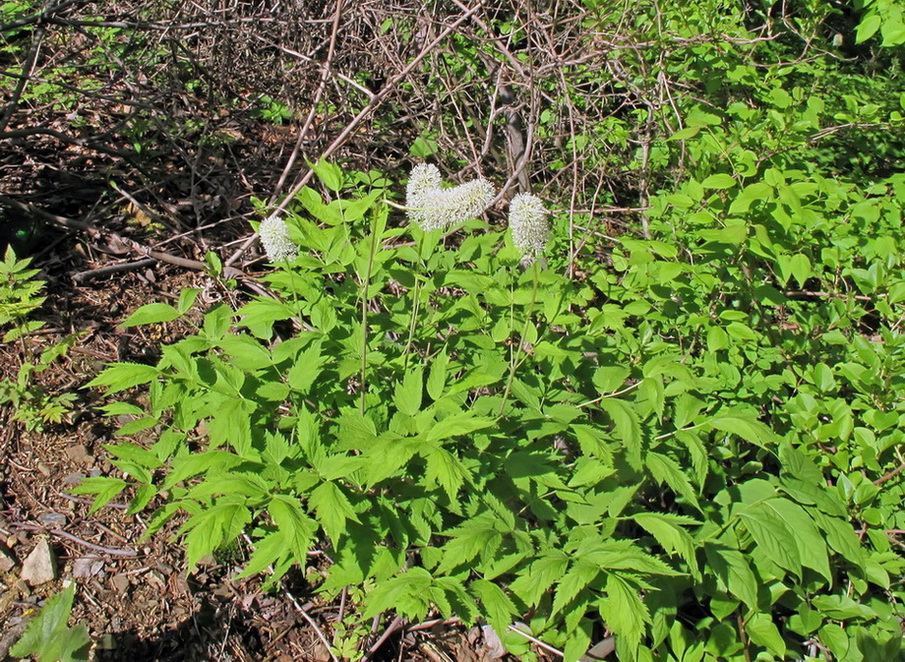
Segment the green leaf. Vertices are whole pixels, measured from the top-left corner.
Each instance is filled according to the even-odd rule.
[[[338,548],[338,542],[341,536],[345,533],[347,520],[359,522],[358,517],[347,496],[339,486],[332,482],[324,482],[309,494],[308,506],[314,510],[317,518],[323,528],[334,544],[334,548]]]
[[[570,603],[594,580],[600,575],[600,569],[597,565],[578,559],[560,579],[557,586],[552,607],[552,615],[560,612]]]
[[[240,534],[244,526],[250,522],[252,517],[250,510],[240,503],[227,501],[216,504],[192,516],[180,529],[179,534],[185,534],[186,557],[188,568],[193,569],[203,557],[213,552],[225,543],[233,540]]]
[[[275,531],[268,534],[256,542],[253,553],[245,567],[234,579],[240,579],[261,573],[269,567],[277,564],[278,560],[286,557],[289,553],[286,535],[281,531]]]
[[[739,517],[758,545],[771,561],[799,577],[801,576],[801,561],[797,545],[794,543],[795,533],[786,523],[776,510],[770,507],[769,501],[757,503],[740,512]]]
[[[668,141],[673,141],[686,140],[695,136],[700,132],[701,126],[693,126],[684,128],[676,132],[668,138]]]
[[[160,373],[156,367],[133,363],[116,363],[107,368],[85,386],[88,387],[107,386],[106,395],[122,391],[154,380]]]
[[[425,474],[425,479],[429,484],[438,483],[444,488],[451,501],[456,501],[457,492],[469,477],[469,473],[460,459],[448,451],[440,447],[436,447],[426,452],[427,464]]]
[[[96,495],[88,513],[90,515],[107,504],[114,498],[118,496],[128,485],[124,480],[112,477],[96,476],[83,479],[76,487],[71,490],[71,494],[84,495],[88,495],[92,494]]]
[[[660,484],[666,483],[669,487],[696,509],[702,512],[694,488],[677,462],[667,456],[649,451],[645,458],[645,464],[652,477]]]
[[[430,607],[430,601],[429,594],[433,579],[428,571],[419,567],[412,567],[405,572],[393,578],[378,584],[367,596],[367,605],[364,618],[372,618],[387,611],[392,611],[414,620],[422,620],[426,615]]]
[[[731,337],[744,342],[757,340],[758,336],[750,327],[739,322],[731,322],[726,327],[726,331]]]
[[[828,583],[832,583],[833,579],[829,565],[828,552],[825,537],[803,507],[787,499],[781,498],[775,498],[764,502],[765,507],[772,509],[781,517],[793,534],[793,538],[803,565],[819,573],[826,579]]]
[[[408,372],[406,374],[401,382],[397,383],[394,393],[394,403],[399,411],[404,414],[411,416],[415,416],[421,411],[423,383],[423,369],[419,367]]]
[[[626,457],[632,467],[640,469],[642,464],[641,460],[642,454],[642,439],[640,423],[638,415],[628,403],[614,398],[601,400],[599,405],[610,417],[613,421],[615,426],[615,435],[622,443],[626,450]]]
[[[881,28],[882,20],[878,13],[869,12],[865,18],[860,22],[856,29],[856,38],[855,43],[858,44],[862,43],[873,36]]]
[[[758,582],[750,566],[741,552],[715,543],[705,543],[705,552],[709,565],[712,571],[730,593],[738,597],[752,610],[756,610],[758,603]]]
[[[436,401],[442,396],[446,381],[449,358],[444,348],[439,354],[435,356],[431,362],[428,376],[426,386],[427,391],[432,400]]]
[[[427,443],[433,443],[453,437],[466,435],[478,430],[493,426],[496,422],[496,418],[477,416],[466,412],[450,416],[436,423],[429,431],[427,435]]]
[[[695,544],[691,536],[680,524],[694,523],[694,521],[680,516],[661,513],[647,512],[649,513],[638,513],[631,516],[639,525],[653,535],[657,542],[667,553],[680,555],[687,564],[692,575],[699,575],[698,564],[695,552]]]
[[[746,630],[751,640],[755,643],[766,648],[772,653],[782,659],[785,657],[786,649],[785,643],[776,625],[774,624],[770,615],[766,613],[759,612],[752,614],[746,625]]]
[[[90,644],[90,639],[86,625],[82,624],[70,629],[68,625],[75,594],[75,584],[71,583],[67,588],[50,598],[28,625],[22,637],[10,648],[9,653],[17,657],[25,657],[36,654],[41,662],[87,662]]]
[[[330,190],[336,192],[342,190],[343,184],[343,174],[341,169],[336,165],[328,162],[321,158],[319,161],[311,166],[320,181]]]
[[[167,322],[177,319],[182,315],[178,310],[169,304],[159,303],[151,303],[140,307],[119,325],[123,328],[148,324]]]
[[[630,585],[627,581],[615,574],[611,574],[607,576],[606,589],[606,597],[600,600],[600,616],[617,637],[625,638],[623,644],[633,657],[646,631],[645,624],[650,622],[650,615],[647,607],[640,597],[636,589]]]
[[[473,592],[483,605],[483,611],[486,615],[489,623],[494,629],[498,636],[502,636],[512,622],[514,617],[519,615],[519,611],[507,594],[496,584],[482,579],[476,579],[469,585],[469,589]]]
[[[317,531],[317,523],[306,515],[297,499],[290,495],[276,494],[268,506],[268,510],[274,522],[283,534],[286,543],[296,562],[304,565],[307,560],[307,553]]]
[[[182,290],[180,294],[177,306],[180,315],[185,314],[194,304],[198,296],[202,290],[197,288],[187,288]]]
[[[205,314],[203,325],[204,333],[211,339],[216,340],[222,338],[229,329],[232,321],[233,311],[228,305],[220,303],[215,306]]]
[[[736,183],[735,179],[730,175],[721,173],[708,176],[701,184],[706,189],[726,189],[734,187]]]
[[[308,394],[322,371],[323,366],[329,358],[323,355],[323,348],[321,342],[315,342],[307,349],[299,354],[287,374],[287,382],[291,388],[303,394]]]
[[[837,620],[862,619],[869,620],[877,617],[877,612],[866,605],[861,604],[846,596],[845,595],[826,595],[816,596],[812,601],[813,606],[817,609],[827,618]]]
[[[748,418],[730,415],[717,415],[708,422],[709,427],[739,436],[748,441],[764,449],[772,450],[772,446],[778,443],[778,438],[770,428],[761,422]]]

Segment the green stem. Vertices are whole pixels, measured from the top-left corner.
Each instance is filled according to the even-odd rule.
[[[510,363],[510,368],[501,403],[497,415],[499,419],[502,415],[508,400],[515,374],[518,368],[523,362],[525,357],[522,357],[524,343],[524,339],[527,335],[538,293],[538,266],[536,261],[531,264],[532,274],[532,295],[530,303],[526,310],[525,319],[522,332],[518,339],[518,345],[512,353]],[[514,301],[514,289],[513,291],[513,303]]]
[[[365,413],[366,406],[367,378],[368,330],[368,290],[378,241],[376,227],[376,218],[372,213],[371,234],[371,240],[366,271],[362,280],[361,299],[361,346],[360,387],[360,401],[359,406],[361,415]]]
[[[414,273],[415,283],[413,290],[413,296],[412,311],[409,324],[408,335],[405,347],[403,353],[403,373],[407,370],[408,359],[413,343],[413,339],[417,321],[417,317],[420,311],[420,295],[421,289],[420,272]]]

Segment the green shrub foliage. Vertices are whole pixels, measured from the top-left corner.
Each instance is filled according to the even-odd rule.
[[[644,155],[648,192],[644,232],[627,232],[608,245],[578,244],[569,237],[594,221],[545,199],[552,227],[543,257],[526,265],[507,231],[478,219],[427,233],[387,203],[403,191],[383,178],[316,164],[322,186],[302,189],[284,220],[299,252],[264,278],[272,293],[235,309],[223,302],[205,310],[196,332],[164,348],[157,365],[114,364],[91,383],[115,394],[146,385],[149,405],[141,408],[123,397],[105,407],[110,415],[134,414],[120,435],[156,430],[151,446],[125,440],[108,447],[124,476],[90,477],[79,489],[101,506],[130,486],[132,513],[157,504],[152,532],[179,513],[189,566],[245,533],[252,544],[242,575],[268,573],[274,583],[295,566],[322,570],[317,588],[328,595],[359,586],[367,618],[392,609],[411,621],[437,614],[490,623],[512,652],[530,659],[529,642],[511,631],[514,623],[576,660],[596,641],[612,631],[620,661],[892,660],[901,654],[903,496],[905,237],[902,230],[901,99],[864,72],[847,77],[818,57],[791,63],[788,39],[753,39],[742,12],[723,12],[710,1],[696,13],[676,2],[628,16],[639,32],[665,47],[620,51],[625,69],[699,85],[701,91],[637,116],[606,118],[599,136],[574,136],[567,150],[608,167],[631,152],[630,126],[643,122],[652,138]],[[895,47],[899,28],[873,24],[894,13],[893,2],[862,2],[856,39]],[[196,290],[186,290],[176,305],[153,303],[136,310],[126,325],[168,322],[196,308]],[[821,3],[800,2],[797,30],[830,40]],[[589,33],[606,34],[603,10]],[[851,151],[852,140],[871,148]]]
[[[235,310],[222,302],[206,311],[197,332],[163,349],[158,365],[114,364],[92,382],[114,393],[148,383],[150,408],[119,402],[107,406],[110,414],[136,414],[119,434],[159,428],[158,442],[147,448],[126,441],[109,448],[135,488],[132,513],[164,494],[152,531],[181,510],[187,515],[181,530],[190,566],[246,531],[254,545],[243,575],[272,569],[274,581],[295,565],[308,567],[317,548],[330,559],[320,591],[367,583],[367,616],[392,609],[413,620],[433,613],[485,619],[503,635],[516,619],[577,660],[602,622],[615,633],[620,659],[683,659],[690,649],[728,660],[758,650],[780,659],[823,646],[842,659],[891,659],[900,641],[895,595],[902,565],[885,531],[901,528],[902,483],[885,479],[898,464],[902,410],[902,338],[893,329],[904,296],[893,180],[870,190],[768,166],[754,182],[735,172],[705,174],[654,200],[649,239],[623,238],[613,252],[611,268],[596,268],[585,280],[567,279],[556,230],[548,257],[523,269],[506,233],[471,220],[453,238],[411,227],[389,227],[385,191],[354,192],[326,205],[314,188],[302,191],[300,209],[287,220],[301,253],[265,278],[280,299],[262,297]],[[191,310],[197,291],[186,290],[177,305],[149,304],[134,312],[125,325],[169,321]],[[128,485],[124,479],[99,476],[81,486],[102,505]],[[296,330],[289,338],[275,333],[275,324],[287,322]]]

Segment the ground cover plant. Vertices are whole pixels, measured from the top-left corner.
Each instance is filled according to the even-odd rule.
[[[105,394],[102,410],[118,422],[110,470],[84,479],[72,494],[93,497],[91,515],[126,497],[128,516],[151,512],[147,535],[174,532],[190,572],[211,558],[230,558],[231,579],[262,577],[265,592],[300,584],[321,602],[342,605],[325,638],[332,659],[373,658],[393,631],[439,619],[448,626],[479,624],[517,659],[580,658],[592,647],[624,660],[892,660],[902,657],[905,385],[903,231],[902,9],[895,3],[651,3],[588,2],[537,8],[521,2],[380,12],[364,2],[349,19],[342,3],[313,13],[325,59],[318,78],[302,36],[237,5],[219,43],[198,20],[168,6],[83,28],[114,51],[126,37],[154,66],[123,58],[120,75],[141,66],[144,84],[164,80],[211,104],[240,104],[219,68],[226,59],[253,70],[247,116],[277,126],[296,120],[301,127],[287,166],[249,199],[239,236],[257,232],[269,266],[256,272],[227,241],[172,263],[204,272],[205,282],[133,308],[118,321],[128,334],[179,328],[179,335],[84,379]],[[133,114],[120,134],[132,144],[130,158],[162,159],[143,146],[158,133],[189,163],[193,140],[213,165],[236,155],[215,111],[196,122],[162,119],[159,96]],[[147,214],[149,199],[130,197],[136,242],[168,242],[181,217]],[[72,71],[54,71],[45,88],[20,90],[7,108],[43,106]],[[32,69],[20,33],[32,35],[29,21],[7,28],[7,50]],[[152,36],[164,25],[182,35],[197,58]],[[369,69],[359,57],[368,41],[382,54]],[[78,18],[52,13],[48,25],[80,25]],[[309,80],[311,109],[291,90]],[[147,182],[149,164],[136,161],[134,177]],[[19,273],[28,266],[8,255],[6,270]],[[115,75],[104,95],[122,92]]]

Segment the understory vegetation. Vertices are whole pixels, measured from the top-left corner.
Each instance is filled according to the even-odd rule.
[[[50,226],[83,236],[115,235],[141,254],[199,271],[205,281],[132,310],[120,323],[126,329],[182,324],[181,338],[156,346],[153,359],[116,361],[80,385],[103,389],[102,411],[122,424],[108,450],[118,472],[86,478],[72,493],[94,496],[93,511],[125,494],[131,513],[150,513],[149,536],[175,521],[188,568],[226,549],[242,557],[240,577],[264,574],[268,590],[295,575],[321,600],[343,599],[344,618],[329,631],[333,659],[373,657],[372,624],[440,619],[487,625],[516,659],[578,659],[611,636],[616,660],[629,661],[894,660],[902,656],[905,436],[905,144],[902,4],[891,0],[764,2],[558,2],[297,4],[278,20],[245,2],[216,15],[169,2],[143,3],[113,19],[78,1],[46,9],[25,0],[3,3],[1,55],[8,101],[0,119],[0,150],[39,136],[92,160],[81,179],[104,182],[95,201],[42,207],[47,190],[2,190],[12,246],[28,251],[27,236]],[[57,425],[76,398],[29,387],[29,377],[80,341],[73,335],[38,361],[26,343],[40,298],[29,265],[10,252],[1,267],[0,320],[22,346],[19,381],[0,382],[0,398],[16,405],[22,426]],[[261,144],[237,118],[281,131],[278,157],[241,168]],[[118,226],[84,210],[131,204]],[[259,224],[270,261],[249,257]],[[530,208],[532,230],[510,230]]]

